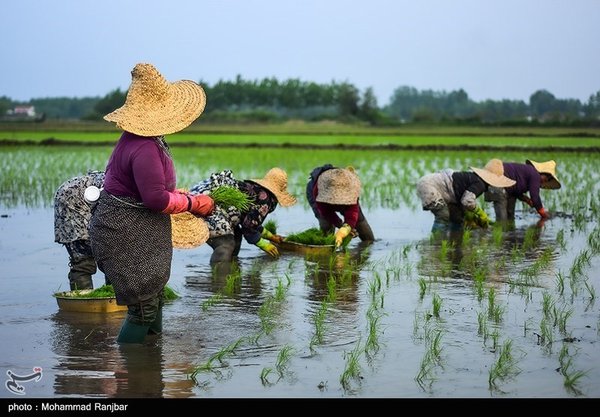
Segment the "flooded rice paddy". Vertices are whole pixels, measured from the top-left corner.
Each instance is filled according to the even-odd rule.
[[[238,178],[259,178],[275,164],[288,170],[291,190],[299,197],[299,205],[278,209],[268,217],[276,221],[281,235],[317,225],[302,193],[310,170],[319,164],[355,165],[363,183],[362,206],[378,240],[369,246],[354,240],[346,253],[310,258],[286,251],[276,260],[244,242],[237,263],[229,274],[210,270],[208,263],[212,250],[205,245],[195,249],[175,250],[169,284],[181,296],[164,307],[164,334],[148,338],[144,345],[120,346],[115,342],[124,313],[90,314],[61,312],[51,294],[67,288],[68,255],[63,247],[53,242],[52,194],[62,181],[91,169],[102,169],[112,149],[40,148],[0,148],[1,177],[0,184],[0,330],[2,371],[24,376],[41,366],[43,378],[20,383],[27,397],[155,397],[178,398],[231,397],[344,397],[403,398],[498,397],[503,398],[600,397],[600,307],[596,297],[600,284],[600,248],[598,155],[592,154],[472,154],[464,153],[316,151],[271,152],[248,150],[173,150],[180,185],[188,186],[221,169],[230,168]],[[413,185],[422,174],[448,167],[459,170],[482,165],[493,156],[513,161],[557,159],[561,191],[542,191],[542,200],[555,217],[540,225],[537,214],[521,207],[514,225],[431,237],[432,214],[421,210]],[[104,283],[101,272],[94,277],[96,287]],[[1,397],[15,397],[6,387]],[[493,219],[492,206],[481,202]]]

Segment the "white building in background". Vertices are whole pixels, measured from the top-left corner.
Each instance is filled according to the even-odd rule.
[[[9,115],[18,116],[35,117],[36,115],[35,110],[35,106],[16,106],[13,110],[8,110],[7,114]]]

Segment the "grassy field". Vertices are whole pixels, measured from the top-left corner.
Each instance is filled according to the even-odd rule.
[[[293,123],[262,125],[212,125],[197,123],[182,132],[167,136],[170,145],[221,146],[257,145],[270,146],[313,146],[428,147],[440,145],[451,147],[473,146],[522,148],[526,147],[561,148],[592,148],[597,151],[600,147],[600,129],[586,128],[506,127],[409,126],[394,128],[379,128],[331,123],[309,123],[298,122]],[[37,144],[71,144],[76,145],[97,144],[106,145],[113,144],[118,138],[121,132],[110,123],[56,122],[23,124],[17,123],[0,125],[0,145]]]
[[[332,123],[318,123],[290,122],[281,124],[249,125],[213,125],[196,123],[182,132],[168,136],[168,143],[173,146],[204,146],[208,147],[227,146],[308,147],[384,147],[404,149],[417,148],[452,148],[467,149],[471,147],[524,149],[533,147],[538,148],[571,150],[583,148],[600,153],[600,128],[497,127],[421,126],[406,126],[394,128],[380,128]],[[0,145],[62,145],[112,145],[119,138],[120,132],[113,124],[97,122],[62,122],[52,121],[44,123],[17,123],[0,125]]]

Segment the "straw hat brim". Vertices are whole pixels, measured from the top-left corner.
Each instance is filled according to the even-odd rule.
[[[526,160],[526,163],[532,165],[538,172],[551,176],[550,180],[541,185],[541,188],[548,189],[561,189],[561,184],[556,177],[555,170],[555,165],[554,161],[548,161],[544,163],[539,163],[535,161],[531,160]]]
[[[516,184],[517,182],[503,175],[497,175],[485,169],[478,168],[474,167],[470,167],[472,171],[476,173],[483,181],[490,185],[495,187],[502,188],[510,187]]]
[[[320,203],[324,203],[334,205],[355,205],[358,201],[358,196],[354,193],[345,192],[341,190],[333,189],[328,189],[321,191],[319,188],[318,194],[315,200]]]
[[[248,181],[250,181],[255,183],[261,186],[271,192],[277,199],[278,203],[283,207],[289,207],[295,204],[297,201],[295,197],[287,192],[283,192],[278,189],[275,184],[267,180],[261,179],[253,179]]]
[[[172,243],[174,248],[181,249],[188,249],[195,248],[202,245],[208,240],[210,232],[207,223],[202,219],[188,212],[182,212],[184,213],[172,214],[171,216],[172,234]]]
[[[203,113],[206,103],[206,95],[201,86],[190,80],[182,80],[170,84],[168,97],[158,105],[147,105],[140,100],[130,99],[129,94],[123,106],[104,116],[104,119],[110,122],[115,122],[120,129],[142,136],[157,136],[166,135],[178,132],[184,129],[194,122]]]

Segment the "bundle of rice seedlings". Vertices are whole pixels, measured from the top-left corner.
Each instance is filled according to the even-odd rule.
[[[286,241],[294,242],[309,245],[335,245],[335,238],[334,234],[325,234],[318,228],[310,228],[301,232],[295,233],[290,234],[286,236]]]
[[[331,245],[335,245],[335,233],[325,234],[321,229],[317,228],[310,228],[301,232],[290,234],[285,238],[286,241],[298,243],[308,245],[318,245],[322,246]],[[341,248],[345,249],[351,241],[352,237],[353,236],[349,235],[342,241]]]
[[[115,292],[113,286],[108,284],[109,285],[104,285],[91,291],[73,291],[70,293],[70,297],[77,298],[115,298]],[[173,300],[179,298],[179,295],[172,289],[168,286],[165,286],[163,294],[165,300]]]
[[[275,220],[269,220],[264,223],[263,224],[263,228],[267,230],[273,234],[277,234],[277,224]]]
[[[209,194],[216,204],[224,208],[234,207],[242,212],[248,211],[252,203],[251,198],[237,188],[229,186],[219,186],[212,190]]]

